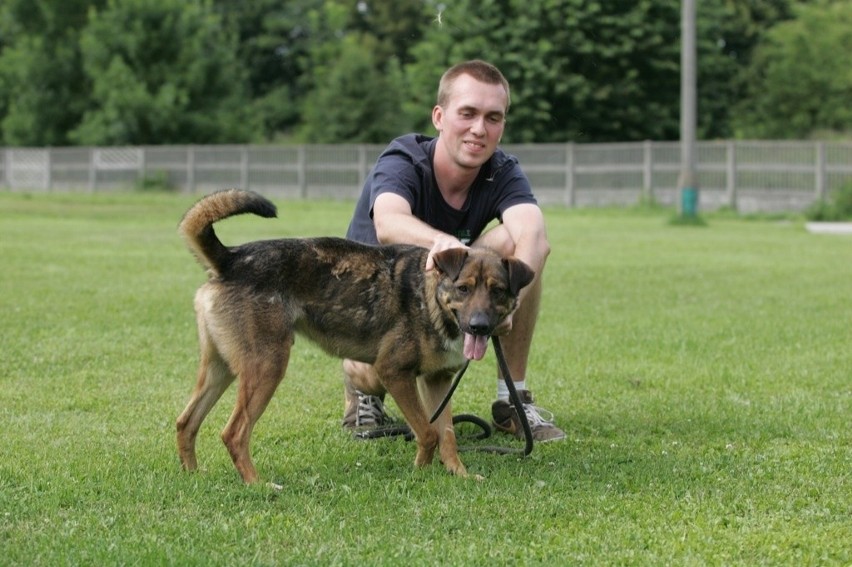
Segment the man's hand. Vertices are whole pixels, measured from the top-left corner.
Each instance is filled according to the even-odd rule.
[[[440,233],[435,236],[432,247],[427,257],[425,268],[427,272],[434,268],[434,263],[433,256],[436,254],[452,248],[469,248],[456,238],[448,234]]]

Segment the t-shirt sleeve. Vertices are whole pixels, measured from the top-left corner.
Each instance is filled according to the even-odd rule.
[[[497,218],[502,221],[502,216],[505,211],[513,206],[521,204],[532,204],[537,205],[538,203],[534,195],[528,178],[520,166],[516,162],[512,161],[507,167],[505,172],[494,181],[497,183],[495,194],[497,197],[494,205],[496,210]]]
[[[369,179],[369,217],[373,217],[373,207],[378,196],[384,193],[392,193],[404,197],[413,210],[416,204],[418,187],[420,186],[416,168],[412,166],[410,157],[400,154],[390,154],[381,157],[374,167]]]
[[[375,226],[373,222],[374,205],[378,196],[385,193],[391,193],[402,196],[409,204],[413,212],[416,210],[419,197],[422,192],[422,179],[423,173],[419,167],[414,166],[411,155],[406,151],[389,149],[379,157],[366,179],[347,232],[347,238],[370,244],[378,244]]]

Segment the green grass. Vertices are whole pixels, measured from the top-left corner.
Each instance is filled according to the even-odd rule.
[[[233,388],[213,411],[199,437],[200,473],[187,475],[178,467],[173,425],[192,388],[197,358],[191,296],[205,276],[176,235],[175,226],[194,197],[157,194],[100,196],[0,194],[0,304],[2,339],[0,378],[0,564],[5,565],[408,565],[616,564],[621,565],[847,565],[852,561],[851,432],[852,364],[852,241],[848,238],[807,234],[799,222],[707,217],[707,227],[670,227],[665,211],[546,211],[553,248],[545,278],[545,295],[528,384],[569,435],[564,442],[536,446],[529,459],[478,453],[462,455],[470,471],[487,477],[482,483],[449,477],[440,466],[413,470],[414,445],[398,440],[356,443],[341,431],[342,393],[340,363],[299,340],[288,375],[254,433],[253,452],[261,476],[284,486],[282,491],[242,485],[218,437],[234,402]],[[238,218],[222,223],[220,233],[227,242],[292,235],[342,234],[352,203],[280,202],[280,219]],[[495,388],[493,356],[471,368],[453,400],[456,411],[487,415]]]

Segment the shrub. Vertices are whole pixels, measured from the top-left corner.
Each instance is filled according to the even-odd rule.
[[[807,219],[813,221],[839,221],[852,220],[852,181],[847,181],[829,195],[829,200],[821,199],[808,208],[806,212]]]
[[[145,175],[139,178],[135,181],[134,188],[136,191],[143,192],[157,191],[162,192],[171,192],[176,191],[176,187],[171,181],[167,171],[157,171],[145,172]]]

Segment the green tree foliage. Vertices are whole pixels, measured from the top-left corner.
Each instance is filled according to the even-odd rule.
[[[249,2],[235,2],[231,0],[216,0],[216,8],[223,16],[230,29],[234,31],[239,39],[238,56],[241,66],[247,74],[247,89],[251,107],[249,112],[255,117],[261,129],[257,137],[264,140],[271,140],[296,127],[301,119],[300,106],[307,93],[305,76],[311,72],[310,53],[312,44],[318,41],[317,35],[309,24],[309,15],[322,8],[324,0],[253,0]]]
[[[398,62],[405,64],[411,62],[410,48],[421,39],[430,17],[428,3],[421,0],[361,0],[355,3],[348,0],[333,0],[344,6],[354,6],[349,27],[356,33],[372,35],[376,41],[374,48],[376,60],[379,67]]]
[[[642,0],[635,2],[591,2],[583,0],[458,0],[442,9],[435,7],[435,16],[421,42],[413,49],[416,62],[406,67],[406,81],[410,88],[405,109],[421,128],[428,127],[428,114],[422,115],[422,106],[434,104],[434,87],[442,69],[458,60],[475,57],[489,60],[502,69],[513,89],[513,103],[505,140],[514,142],[609,141],[648,139],[676,139],[679,135],[680,61],[680,0]],[[739,37],[739,33],[757,34],[753,18],[778,18],[784,11],[766,13],[761,3],[730,0],[704,0],[699,3],[699,84],[700,134],[705,137],[726,136],[731,98],[736,95],[736,78],[741,69],[737,57],[746,60],[756,39]]]
[[[80,124],[70,132],[69,139],[81,144],[100,145],[244,142],[249,140],[254,130],[247,112],[247,98],[244,93],[245,75],[237,64],[235,38],[224,29],[221,19],[206,2],[177,0],[111,0],[105,9],[92,12],[81,38],[84,72],[92,84],[91,102]]]
[[[446,67],[463,59],[482,58],[499,65],[511,83],[513,100],[505,142],[598,142],[679,137],[681,0],[637,0],[633,3],[585,0],[245,0],[1,0],[0,5],[0,145],[217,143],[296,139],[327,142],[382,142],[406,130],[429,132],[438,79]],[[698,4],[698,137],[801,137],[822,130],[849,131],[849,0],[701,0]]]
[[[769,30],[757,49],[747,75],[749,81],[747,95],[739,107],[735,121],[740,137],[771,138],[805,138],[818,131],[852,132],[852,67],[848,61],[852,50],[852,3],[844,1],[833,1],[800,6],[795,19],[781,23]]]
[[[3,0],[0,4],[0,103],[0,143],[15,146],[69,145],[68,133],[79,120],[87,103],[89,84],[83,72],[78,46],[80,30],[84,27],[89,8],[103,3],[89,0]]]
[[[320,8],[308,14],[307,23],[315,40],[309,53],[310,73],[304,77],[308,93],[303,106],[301,138],[310,142],[365,142],[382,143],[412,128],[401,109],[401,102],[404,98],[400,62],[409,57],[408,45],[401,40],[411,34],[423,12],[420,3],[406,0],[392,6],[400,8],[398,14],[384,3],[363,1],[356,3],[343,0],[326,0]]]
[[[501,68],[512,86],[512,107],[505,139],[512,142],[597,141],[645,138],[667,138],[677,133],[679,2],[662,0],[635,2],[588,2],[584,0],[459,0],[439,12],[418,49],[418,60],[406,70],[415,77],[429,77],[433,85],[436,71],[458,60],[475,57],[488,60]],[[408,83],[422,90],[426,81],[411,78]],[[434,85],[429,92],[434,98]]]
[[[401,76],[399,68],[389,63],[383,71],[378,67],[370,45],[373,36],[348,35],[341,42],[340,53],[320,75],[315,88],[304,105],[304,125],[303,136],[306,141],[323,143],[340,142],[355,142],[384,143],[404,132],[408,128],[400,109],[400,101],[402,97]]]

